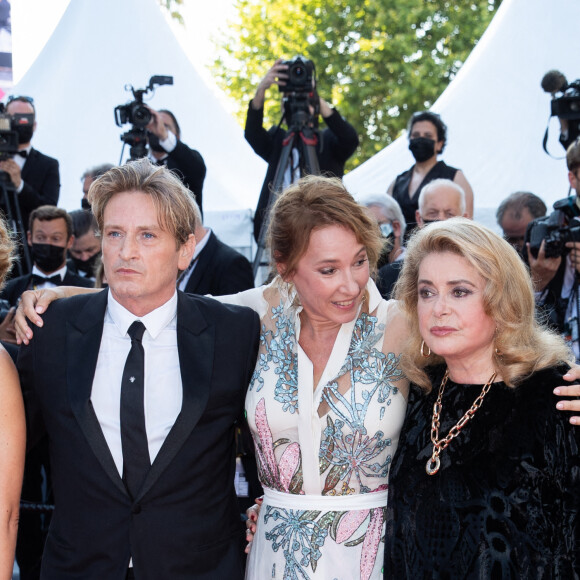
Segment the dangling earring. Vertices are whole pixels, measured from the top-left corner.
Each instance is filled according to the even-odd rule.
[[[421,350],[420,348],[421,355],[425,358],[429,358],[431,354],[431,350],[428,344],[427,347],[428,351],[429,352],[425,353],[425,346],[426,344],[424,340],[423,340],[421,344]]]

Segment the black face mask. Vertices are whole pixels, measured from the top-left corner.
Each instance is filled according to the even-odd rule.
[[[31,254],[33,262],[39,269],[45,273],[51,273],[61,268],[64,265],[66,248],[49,244],[45,244],[33,243],[31,247]]]
[[[410,139],[409,145],[409,149],[417,162],[421,162],[425,161],[429,159],[435,155],[435,140],[422,137]]]
[[[160,153],[167,153],[167,152],[160,144],[159,139],[156,135],[149,131],[147,133],[149,146],[151,150]]]
[[[91,206],[86,197],[83,197],[81,200],[81,205],[82,209],[89,210],[91,210]]]
[[[30,124],[26,126],[16,126],[15,130],[18,136],[18,144],[25,144],[30,142],[32,138],[33,134],[33,128]]]
[[[101,252],[97,252],[96,254],[92,256],[87,260],[84,261],[80,259],[71,256],[71,258],[78,271],[85,273],[89,277],[94,277],[95,273],[96,265],[101,255]]]

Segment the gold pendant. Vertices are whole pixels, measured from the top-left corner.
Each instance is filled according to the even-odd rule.
[[[431,458],[427,461],[426,468],[426,473],[429,475],[434,475],[439,471],[440,465],[440,460],[438,456],[434,457],[436,458]]]

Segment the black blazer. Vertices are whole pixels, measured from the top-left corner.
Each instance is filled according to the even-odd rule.
[[[166,164],[167,168],[175,172],[184,184],[195,196],[196,201],[203,216],[202,201],[202,195],[203,185],[206,174],[206,167],[203,159],[201,155],[198,151],[191,149],[181,141],[177,140],[176,146],[166,159]]]
[[[9,281],[0,293],[0,298],[7,300],[11,306],[15,305],[22,294],[31,287],[32,274],[25,274],[27,275],[20,276]],[[62,284],[68,286],[76,286],[86,288],[91,288],[94,286],[94,282],[90,280],[72,272],[67,268]]]
[[[46,155],[32,148],[21,171],[21,176],[24,183],[22,191],[17,195],[20,205],[24,228],[28,230],[29,215],[33,210],[42,205],[57,205],[59,197],[60,185],[59,164],[57,160]]]
[[[245,138],[258,155],[268,162],[268,167],[256,210],[254,220],[254,236],[257,242],[267,208],[270,195],[270,186],[274,180],[283,145],[283,141],[287,132],[280,127],[273,127],[267,130],[263,127],[263,108],[254,110],[250,101],[247,115],[245,129]],[[327,125],[326,129],[318,132],[318,143],[315,147],[321,173],[342,178],[346,161],[355,151],[359,143],[358,134],[352,125],[342,118],[338,111],[334,110],[331,116],[323,120]]]
[[[197,262],[185,288],[185,292],[203,295],[211,294],[217,296],[237,293],[254,287],[254,279],[252,267],[249,262],[243,255],[219,240],[212,230],[205,246],[197,258]]]
[[[131,556],[136,577],[142,580],[243,579],[242,549],[244,532],[237,508],[234,484],[235,463],[234,422],[242,412],[246,389],[254,369],[259,339],[259,316],[248,308],[224,305],[212,299],[178,293],[177,320],[177,340],[183,387],[183,403],[181,412],[157,455],[137,497],[132,501],[117,470],[90,401],[91,392],[102,333],[108,292],[57,300],[46,313],[44,327],[35,329],[35,339],[19,353],[19,367],[29,423],[29,445],[33,447],[43,433],[48,432],[55,506],[42,561],[41,580],[124,580]]]

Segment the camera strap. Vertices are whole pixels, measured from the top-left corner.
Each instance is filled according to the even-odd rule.
[[[547,155],[554,159],[559,160],[565,159],[565,155],[561,157],[557,157],[551,154],[547,149],[547,144],[549,131],[550,119],[553,117],[549,116],[545,132],[542,143],[543,149]]]

